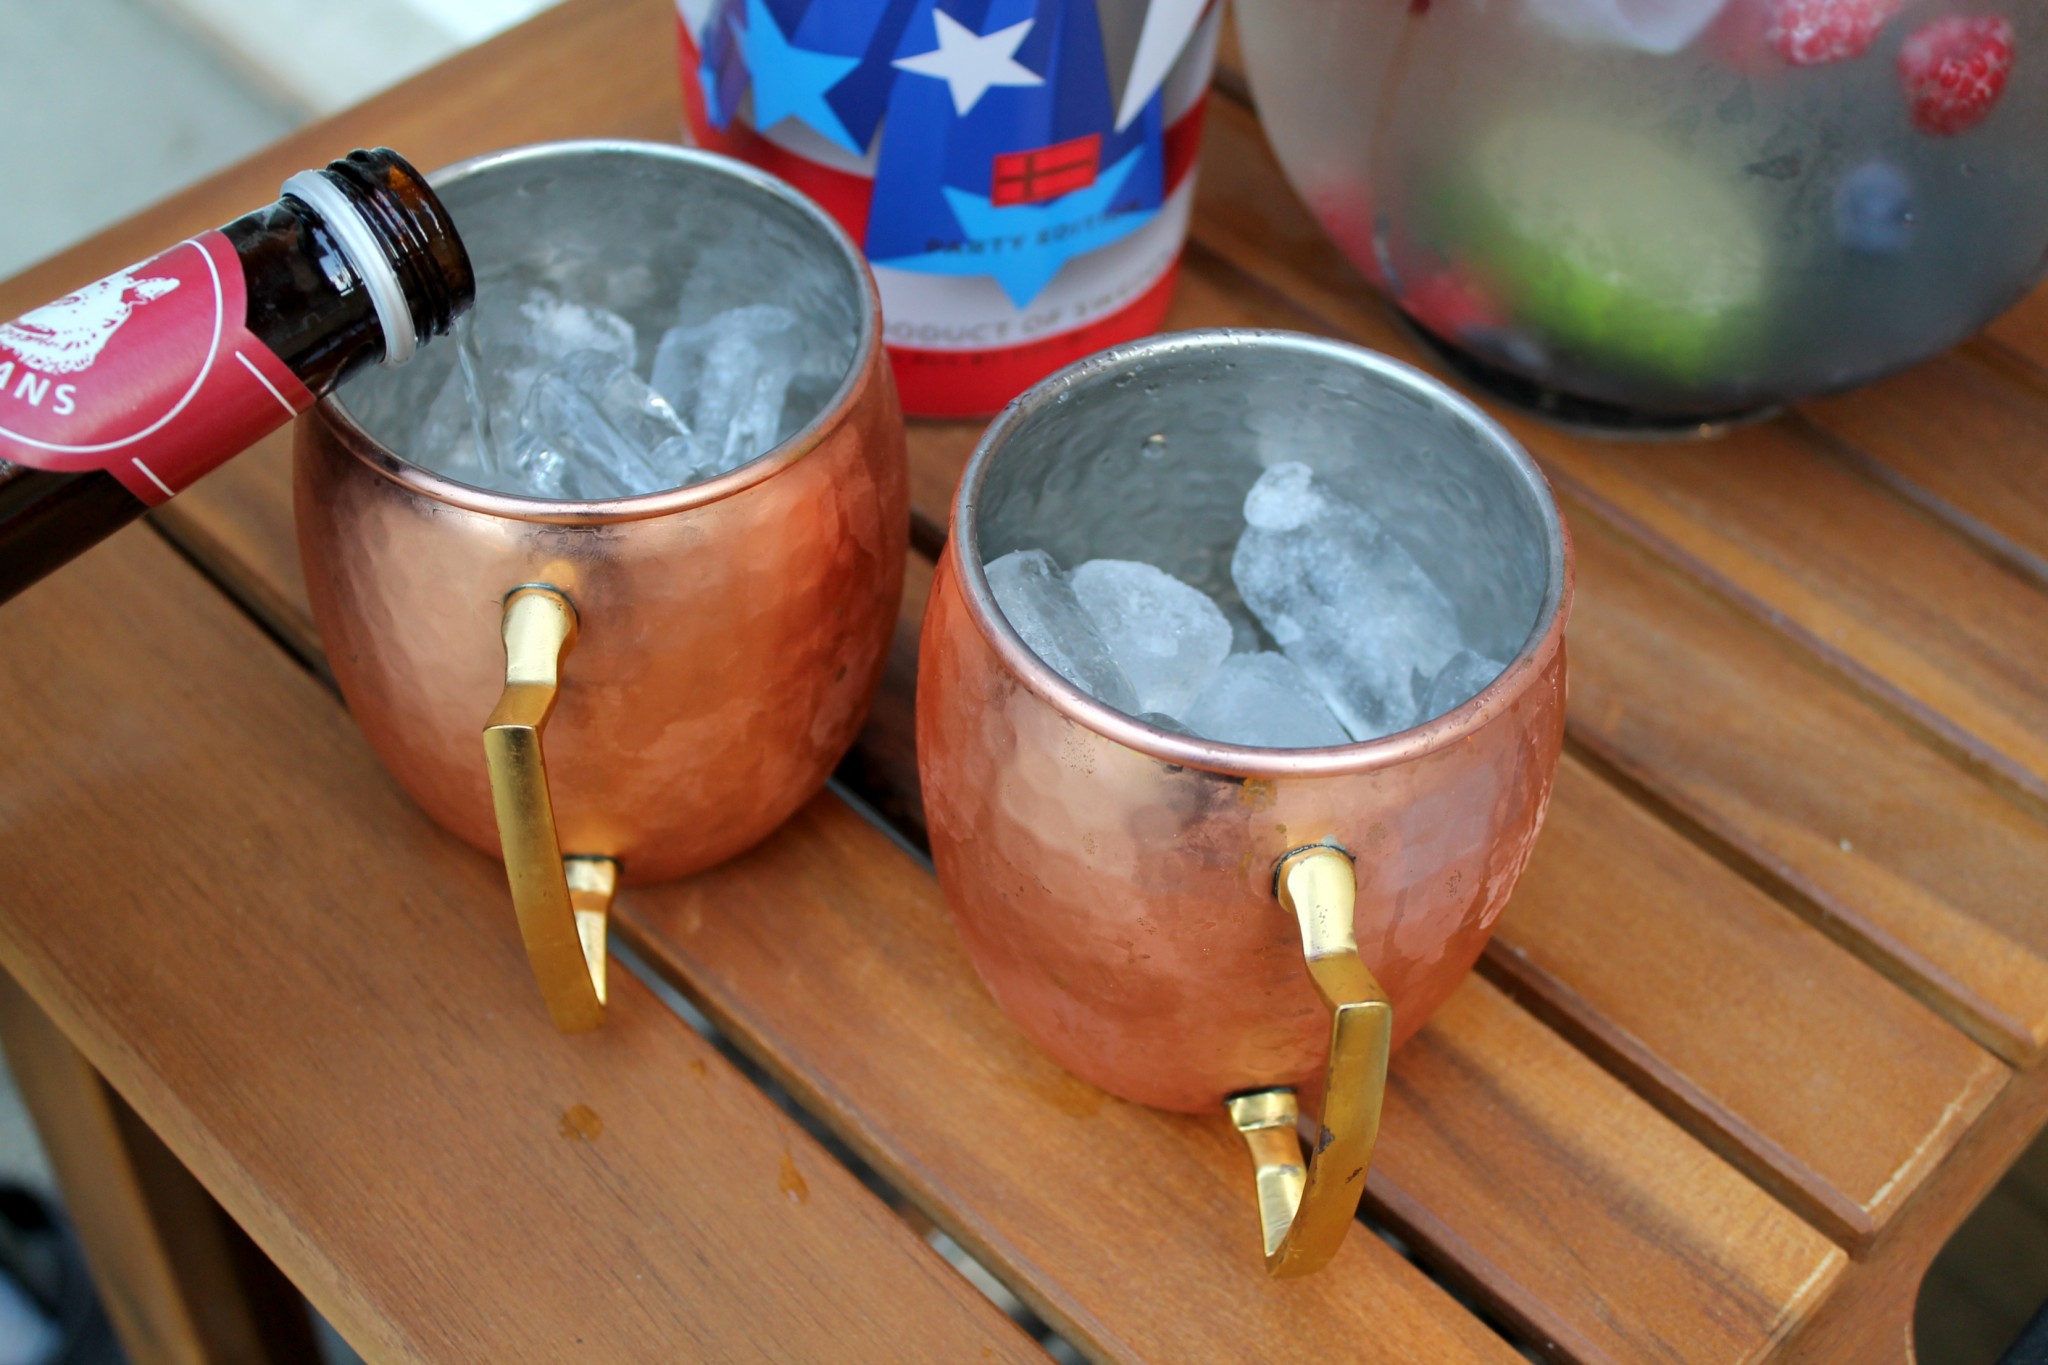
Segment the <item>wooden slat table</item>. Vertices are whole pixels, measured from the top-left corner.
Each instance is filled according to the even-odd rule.
[[[291,537],[288,442],[274,439],[0,613],[0,957],[21,988],[0,1011],[37,1108],[100,1196],[74,1199],[124,1334],[143,1360],[290,1358],[256,1313],[223,1315],[175,1247],[136,1112],[260,1246],[373,1361],[1033,1359],[1040,1349],[919,1239],[929,1219],[1092,1359],[1513,1360],[1517,1344],[1566,1360],[1906,1360],[1915,1286],[1935,1251],[2048,1117],[2048,295],[2037,295],[1977,340],[1908,374],[1697,448],[1593,443],[1502,413],[1552,475],[1580,547],[1569,744],[1542,847],[1478,973],[1397,1059],[1366,1211],[1414,1253],[1361,1231],[1321,1276],[1268,1283],[1256,1257],[1245,1158],[1224,1124],[1138,1110],[1065,1075],[1021,1041],[966,968],[922,860],[911,721],[917,624],[971,424],[913,426],[914,554],[884,694],[840,780],[758,850],[698,878],[623,895],[618,926],[641,960],[696,1002],[749,1063],[743,1068],[625,972],[603,1032],[559,1038],[533,997],[497,866],[443,836],[385,778],[327,684]],[[426,165],[556,136],[678,136],[672,11],[665,0],[578,0],[0,285],[4,317],[270,197],[282,175],[360,144],[391,143]],[[1412,346],[1287,191],[1228,67],[1211,104],[1193,239],[1170,326],[1283,326],[1341,336],[1415,360]],[[867,1168],[862,1181],[755,1083],[763,1074]]]

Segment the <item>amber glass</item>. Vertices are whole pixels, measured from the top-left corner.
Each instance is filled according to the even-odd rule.
[[[220,229],[234,247],[243,271],[247,301],[246,326],[318,396],[326,394],[353,372],[384,357],[385,337],[368,289],[331,230],[315,210],[289,195]],[[389,149],[358,150],[327,167],[330,178],[358,209],[398,274],[420,344],[446,332],[474,299],[474,280],[468,257],[446,212],[418,172]],[[142,514],[146,505],[105,472],[61,473],[28,468],[0,459],[0,601],[6,600]]]

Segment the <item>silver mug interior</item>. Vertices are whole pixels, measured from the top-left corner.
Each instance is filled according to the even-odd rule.
[[[1243,603],[1229,572],[1246,494],[1269,465],[1304,462],[1337,493],[1371,512],[1446,592],[1472,649],[1510,663],[1538,646],[1564,598],[1566,565],[1564,530],[1546,480],[1526,451],[1472,403],[1415,368],[1363,348],[1302,334],[1234,329],[1168,334],[1105,351],[1037,386],[1003,413],[983,439],[964,477],[957,513],[966,591],[987,621],[1002,621],[979,567],[1015,549],[1041,548],[1067,569],[1097,557],[1147,561],[1210,595],[1232,621],[1238,650],[1278,648]],[[1042,683],[1104,731],[1139,728],[1167,743],[1147,748],[1235,748],[1160,732],[1122,718],[1031,659]]]
[[[859,250],[824,212],[782,181],[727,157],[666,144],[623,141],[567,141],[523,147],[456,163],[428,177],[459,228],[477,272],[477,319],[505,318],[535,288],[618,315],[635,328],[635,367],[644,376],[665,328],[702,323],[727,308],[769,303],[790,309],[809,342],[833,350],[835,382],[803,394],[808,418],[774,449],[748,462],[755,465],[782,449],[799,446],[836,412],[865,366],[874,331],[872,290]],[[412,449],[411,424],[448,386],[459,363],[456,345],[428,347],[403,368],[373,370],[352,381],[334,400],[348,418],[401,459],[467,485],[478,477]]]

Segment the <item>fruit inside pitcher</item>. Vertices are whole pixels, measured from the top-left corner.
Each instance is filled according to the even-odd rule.
[[[2023,79],[2030,54],[2048,44],[2048,9],[1873,0],[1413,0],[1407,5],[1288,4],[1250,0],[1242,14],[1248,60],[1266,126],[1293,178],[1345,252],[1428,335],[1492,367],[1604,403],[1675,412],[1732,411],[1856,383],[1962,339],[2015,299],[2041,270],[2048,237],[2048,182],[2028,168],[2048,107],[2048,86]]]

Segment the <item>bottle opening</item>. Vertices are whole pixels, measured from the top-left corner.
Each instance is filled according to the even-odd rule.
[[[375,232],[341,188],[323,171],[304,171],[285,180],[281,193],[296,199],[319,215],[338,241],[356,273],[369,292],[385,338],[383,364],[394,366],[406,364],[416,352],[417,327],[395,268]]]
[[[474,301],[474,274],[466,252],[445,210],[424,180],[410,165],[389,149],[359,150],[319,171],[304,171],[286,180],[282,191],[316,213],[333,233],[370,294],[385,340],[384,364],[398,366],[410,360],[420,342],[448,331],[455,317]]]

